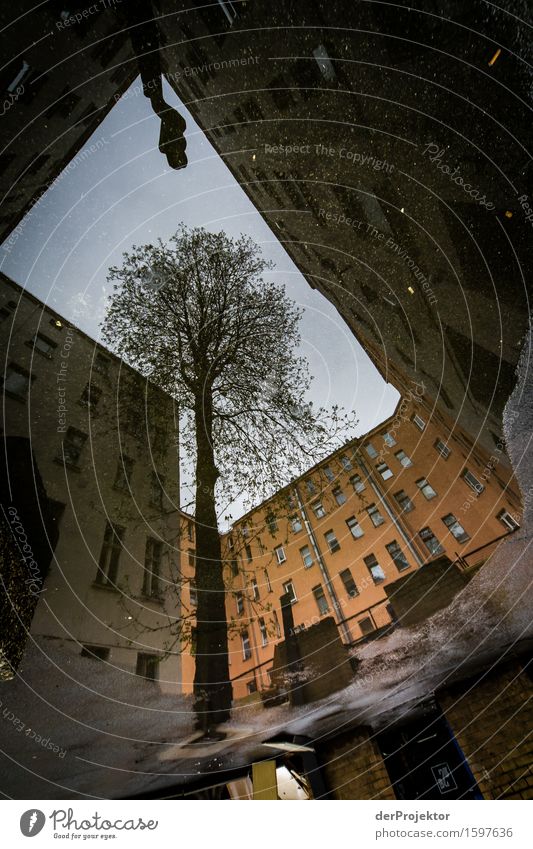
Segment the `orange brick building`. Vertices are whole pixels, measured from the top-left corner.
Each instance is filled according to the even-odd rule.
[[[520,499],[502,443],[496,444],[492,455],[474,445],[468,435],[425,408],[425,400],[413,393],[400,401],[393,416],[362,437],[357,438],[292,482],[289,486],[239,519],[222,540],[227,569],[226,575],[230,665],[235,700],[269,687],[275,645],[283,638],[280,597],[290,593],[295,629],[307,628],[329,615],[335,618],[342,642],[349,645],[375,636],[394,623],[394,614],[385,589],[400,577],[444,556],[471,566],[492,551],[488,544],[518,527],[521,512]],[[184,572],[192,577],[194,565],[194,527],[186,520],[183,538]],[[184,657],[183,683],[194,680],[194,660]],[[186,601],[194,606],[194,584]]]

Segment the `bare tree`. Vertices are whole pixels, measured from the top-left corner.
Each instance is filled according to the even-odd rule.
[[[282,287],[262,278],[269,265],[249,238],[230,239],[223,233],[211,233],[199,228],[190,230],[182,224],[169,243],[136,247],[124,257],[122,267],[110,269],[109,279],[116,283],[103,326],[103,338],[130,364],[176,399],[181,410],[182,450],[187,458],[195,457],[195,491],[197,624],[195,690],[195,708],[200,728],[210,729],[228,718],[231,704],[227,649],[227,628],[223,566],[216,505],[246,491],[251,498],[264,498],[339,445],[353,419],[337,409],[316,409],[305,399],[310,383],[306,361],[298,355],[300,310],[287,298]]]

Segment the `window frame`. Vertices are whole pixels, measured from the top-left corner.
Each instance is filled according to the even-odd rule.
[[[365,509],[374,527],[378,527],[385,523],[385,517],[381,513],[376,503],[372,503]],[[379,521],[374,521],[373,516],[379,517]]]
[[[323,616],[330,612],[328,600],[321,583],[313,587],[312,591],[320,616]]]
[[[284,592],[284,594],[288,594],[291,596],[290,603],[293,604],[297,602],[298,600],[292,579],[287,581],[282,584]],[[287,590],[288,585],[291,587],[291,591]]]
[[[409,468],[413,466],[413,462],[411,458],[406,453],[403,449],[399,449],[395,454],[395,457],[400,464],[404,468]],[[398,455],[403,455],[401,457]]]
[[[392,561],[399,572],[404,572],[409,569],[411,564],[409,563],[405,554],[398,541],[395,539],[384,545]],[[396,553],[396,557],[392,550]]]
[[[380,475],[384,481],[388,480],[395,475],[390,468],[384,461],[380,463],[376,464],[376,470]]]
[[[375,585],[382,584],[387,579],[386,573],[374,554],[372,552],[363,558],[366,567]],[[372,570],[378,568],[381,574],[375,575]],[[373,561],[375,562],[368,562]]]
[[[471,490],[475,492],[477,496],[481,495],[485,490],[485,486],[479,481],[471,470],[465,467],[461,473],[461,477]],[[472,481],[469,480],[471,477]]]
[[[431,485],[427,479],[424,477],[417,480],[416,484],[423,497],[428,501],[432,500],[433,498],[437,497],[437,493]],[[427,490],[430,490],[429,495]]]
[[[329,553],[333,554],[340,550],[341,548],[340,544],[332,528],[324,533],[324,537],[328,546]],[[332,540],[328,538],[328,534],[332,539]]]
[[[343,584],[345,591],[350,598],[355,598],[359,595],[359,591],[356,584],[355,579],[354,579],[350,568],[347,567],[339,572],[339,576]],[[349,588],[349,584],[353,584],[353,587]]]

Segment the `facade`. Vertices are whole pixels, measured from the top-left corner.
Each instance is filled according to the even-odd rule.
[[[529,122],[524,106],[530,83],[520,69],[507,63],[487,72],[489,46],[474,34],[481,26],[475,4],[453,3],[448,10],[458,26],[440,26],[436,50],[434,16],[398,4],[388,7],[372,4],[299,2],[191,4],[187,13],[162,0],[162,22],[168,45],[164,52],[169,83],[174,87],[246,193],[310,284],[333,303],[385,378],[404,393],[412,380],[422,382],[438,407],[491,451],[500,441],[502,410],[515,382],[515,369],[527,325],[528,306],[522,267],[530,261],[528,225],[515,192],[510,192],[507,178],[525,191],[523,174],[519,172]],[[518,35],[503,14],[491,22],[509,47]],[[443,80],[443,50],[445,58],[465,56],[468,67],[447,62]],[[506,114],[506,133],[493,123],[493,114]],[[489,73],[499,84],[484,85]],[[475,132],[466,142],[465,125]],[[507,108],[510,96],[517,109]]]
[[[411,399],[401,399],[394,416],[313,468],[291,486],[240,519],[224,538],[227,562],[229,638],[234,698],[269,688],[274,646],[283,638],[280,596],[291,594],[295,630],[306,629],[328,616],[334,616],[342,643],[349,645],[374,637],[394,625],[395,614],[386,591],[396,580],[444,557],[472,568],[495,550],[489,544],[518,527],[521,513],[520,498],[501,444],[490,456],[451,423],[432,419],[415,393]]]
[[[49,544],[47,565],[44,547],[34,554],[33,584],[24,583],[37,605],[27,611],[28,640],[36,641],[47,652],[55,648],[85,656],[89,675],[96,660],[159,682],[162,689],[181,691],[180,644],[172,639],[180,619],[179,481],[176,420],[173,401],[119,359],[7,278],[1,277],[0,331],[6,356],[2,383],[4,410],[3,452],[7,455],[7,480],[3,507],[9,536],[24,538],[35,548],[38,536],[31,519],[40,510]]]

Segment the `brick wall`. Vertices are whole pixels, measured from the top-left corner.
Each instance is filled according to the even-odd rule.
[[[378,745],[370,738],[370,731],[366,728],[358,728],[338,736],[331,741],[323,744],[317,753],[323,768],[324,779],[328,790],[328,798],[339,800],[362,799],[396,800]]]
[[[487,799],[533,799],[533,684],[523,665],[517,661],[503,669],[499,669],[486,677],[461,683],[436,696],[475,777],[483,797]]]

